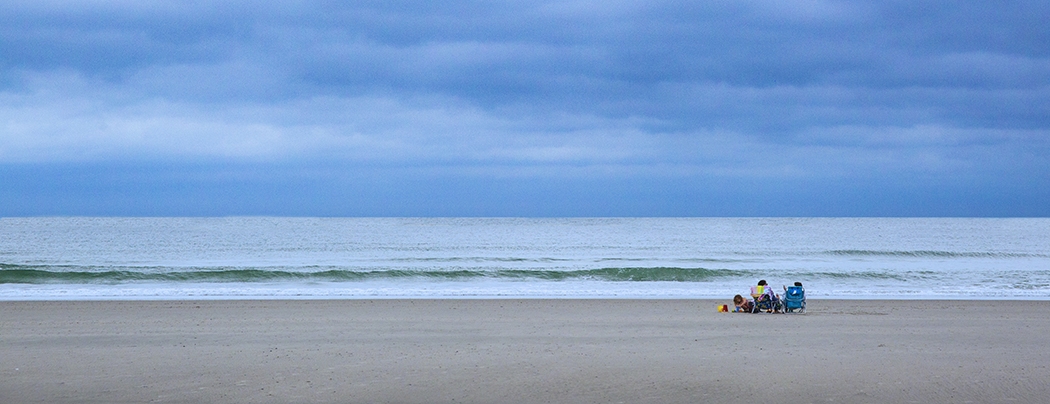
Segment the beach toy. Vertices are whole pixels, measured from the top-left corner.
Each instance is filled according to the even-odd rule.
[[[729,312],[728,305],[721,305],[719,306],[718,307],[718,312]]]

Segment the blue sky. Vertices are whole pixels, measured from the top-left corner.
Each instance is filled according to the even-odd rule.
[[[40,1],[0,3],[0,215],[109,215],[528,216],[1050,216],[1050,41],[1047,2],[805,1],[483,1],[453,1],[239,2]]]

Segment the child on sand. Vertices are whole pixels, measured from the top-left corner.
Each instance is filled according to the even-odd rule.
[[[744,299],[741,295],[737,294],[739,295],[735,295],[733,299],[735,307],[734,312],[751,312],[753,304],[751,301]]]

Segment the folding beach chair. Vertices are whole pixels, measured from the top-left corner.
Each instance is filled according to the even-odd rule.
[[[756,313],[760,311],[775,312],[780,312],[782,308],[781,303],[776,294],[767,286],[760,285],[751,287],[751,295],[753,299],[752,313]]]
[[[803,313],[805,312],[806,304],[805,289],[801,286],[791,286],[786,288],[783,300],[785,314],[794,312]]]

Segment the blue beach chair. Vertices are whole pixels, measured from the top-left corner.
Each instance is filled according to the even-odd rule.
[[[805,313],[806,304],[805,289],[797,283],[796,286],[787,287],[783,298],[784,304],[784,313],[791,313],[796,312],[801,313]]]

